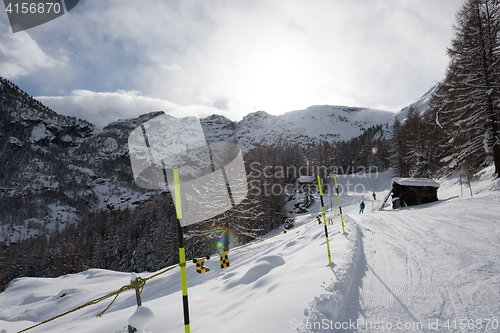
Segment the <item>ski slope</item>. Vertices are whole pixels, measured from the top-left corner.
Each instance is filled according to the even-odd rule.
[[[341,234],[341,223],[329,227],[331,252],[334,265],[329,268],[324,228],[314,217],[320,209],[319,200],[311,208],[312,213],[300,216],[297,220],[297,228],[255,244],[229,253],[230,267],[220,270],[218,256],[204,262],[211,272],[199,275],[192,262],[187,264],[189,301],[192,332],[271,332],[289,331],[290,321],[302,322],[309,313],[310,304],[317,295],[319,304],[334,286],[344,286],[346,293],[349,288],[345,283],[351,281],[355,271],[353,256],[358,256],[358,234],[354,225],[346,218],[347,237]],[[5,328],[8,333],[15,332],[74,308],[114,291],[130,282],[130,274],[95,269],[91,269],[84,272],[52,279],[34,278],[23,278],[15,280],[6,291],[0,294],[0,331]],[[101,319],[94,316],[100,312],[111,302],[111,298],[30,330],[34,332],[126,332],[125,328],[136,307],[135,292],[129,291],[122,293]],[[156,317],[146,326],[150,332],[184,332],[180,272],[177,268],[147,282],[142,297],[143,305],[151,309]],[[141,273],[140,276],[146,278],[153,273]],[[340,304],[335,311],[340,312]]]
[[[372,191],[380,201],[387,193],[391,178],[389,173],[380,173],[377,178],[349,176],[338,177],[347,235],[342,235],[340,220],[335,211],[327,213],[336,223],[328,227],[333,265],[329,267],[323,226],[311,219],[321,210],[317,199],[310,212],[297,218],[296,228],[286,233],[274,232],[271,238],[229,253],[231,266],[221,270],[217,256],[205,262],[210,272],[201,275],[195,272],[194,263],[187,264],[191,332],[395,332],[500,332],[494,326],[500,319],[500,180],[493,179],[489,167],[473,181],[474,198],[465,189],[463,198],[456,178],[442,179],[438,202],[394,211],[388,207],[383,211],[376,210],[376,201],[372,206]],[[54,278],[21,278],[12,282],[6,291],[0,294],[0,332],[16,332],[116,290],[130,282],[131,274],[92,269],[81,273]],[[27,332],[93,332],[106,333],[127,332],[128,320],[136,310],[134,291],[126,291],[121,294],[101,319],[94,317],[110,303],[111,299],[85,308],[33,329]],[[180,274],[176,268],[147,282],[142,296],[143,306],[150,308],[155,316],[144,332],[184,332]],[[462,319],[484,320],[480,328],[459,330]],[[366,201],[365,215],[357,214],[360,200]],[[325,202],[337,206],[336,198],[325,194]],[[358,186],[348,191],[347,181]],[[146,278],[154,273],[139,273]],[[450,327],[444,328],[447,320]]]
[[[360,227],[363,235],[363,249],[354,283],[345,306],[337,321],[343,323],[356,322],[356,330],[344,324],[343,332],[471,332],[499,332],[500,308],[500,180],[490,181],[491,169],[486,169],[482,179],[471,183],[475,197],[470,197],[469,187],[465,188],[463,198],[456,179],[446,180],[438,193],[439,202],[396,210],[376,211],[362,215],[350,214]]]

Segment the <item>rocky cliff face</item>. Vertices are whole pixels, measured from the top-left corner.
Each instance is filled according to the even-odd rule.
[[[147,200],[148,195],[134,184],[128,158],[127,140],[129,132],[141,123],[157,115],[153,113],[131,120],[115,122],[101,129],[84,120],[57,114],[29,96],[11,82],[0,78],[0,241],[5,240],[15,241],[20,238],[45,233],[73,222],[88,211],[101,208],[117,208]]]

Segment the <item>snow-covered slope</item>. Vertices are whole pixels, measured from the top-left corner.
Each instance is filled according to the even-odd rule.
[[[472,180],[473,198],[467,187],[462,197],[458,177],[453,177],[440,181],[441,186],[438,192],[438,202],[396,210],[378,211],[362,215],[357,214],[355,205],[349,210],[363,233],[363,255],[360,259],[359,270],[343,310],[337,319],[339,323],[356,322],[356,332],[500,332],[500,262],[498,257],[500,240],[500,180],[492,178],[493,168],[489,167]]]
[[[229,253],[231,266],[221,271],[217,257],[205,262],[210,272],[200,275],[195,272],[193,263],[187,264],[191,323],[192,332],[334,332],[336,327],[347,327],[346,332],[390,332],[399,324],[402,332],[460,331],[460,323],[472,320],[475,325],[484,325],[474,331],[498,332],[500,317],[500,263],[498,257],[500,238],[500,180],[492,178],[492,166],[476,176],[472,182],[473,198],[465,190],[462,198],[457,176],[440,181],[439,202],[397,210],[371,211],[372,191],[381,199],[389,189],[391,178],[388,173],[379,174],[376,179],[367,175],[339,176],[339,183],[347,188],[341,196],[347,233],[346,237],[340,234],[342,228],[336,212],[327,212],[334,220],[334,225],[328,226],[333,266],[327,267],[326,243],[323,226],[313,221],[259,243]],[[82,273],[51,279],[23,278],[13,281],[5,292],[0,294],[0,328],[9,333],[17,331],[83,304],[90,300],[114,291],[129,283],[131,274],[92,269]],[[32,332],[126,332],[125,328],[135,309],[135,293],[128,291],[122,294],[101,319],[94,316],[108,305],[110,300],[83,309],[36,328]],[[151,332],[183,332],[182,301],[179,272],[177,268],[145,283],[143,305],[154,311],[155,317],[146,327]],[[298,224],[306,222],[320,210],[317,201],[309,216],[305,215],[298,219]],[[357,214],[360,199],[368,202],[365,214]],[[140,273],[143,278],[153,273]]]
[[[323,225],[318,225],[314,216],[320,209],[318,202],[311,209],[314,213],[297,218],[297,228],[255,244],[229,253],[230,267],[220,270],[218,256],[204,263],[211,271],[201,275],[196,272],[192,261],[187,264],[191,326],[192,332],[283,332],[300,323],[322,306],[338,304],[329,311],[340,311],[341,298],[333,290],[340,286],[347,291],[355,269],[359,237],[354,225],[346,218],[348,236],[342,236],[340,223],[328,227],[333,265],[328,268],[328,259]],[[130,274],[92,269],[84,272],[52,279],[23,278],[13,281],[6,291],[0,294],[0,329],[6,329],[8,333],[17,331],[81,305],[130,283]],[[32,332],[95,332],[106,333],[125,332],[128,319],[134,312],[136,300],[133,291],[127,291],[120,295],[116,301],[101,319],[94,317],[110,303],[111,299],[83,309],[36,328]],[[147,282],[142,297],[143,306],[150,307],[156,318],[146,326],[152,332],[183,332],[182,300],[179,268],[176,268]],[[153,273],[141,273],[140,276],[146,278]],[[314,309],[309,306],[311,301],[318,305]]]

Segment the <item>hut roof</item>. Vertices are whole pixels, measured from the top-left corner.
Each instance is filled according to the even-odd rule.
[[[311,176],[301,176],[298,178],[298,182],[301,183],[311,183],[315,182],[315,177]]]
[[[440,184],[437,182],[431,179],[423,178],[394,178],[392,183],[396,183],[403,186],[407,186],[428,187],[432,187],[439,188]]]

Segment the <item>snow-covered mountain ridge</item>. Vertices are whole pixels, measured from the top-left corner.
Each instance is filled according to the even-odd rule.
[[[59,115],[31,97],[10,81],[0,78],[0,241],[18,239],[42,233],[49,233],[53,229],[67,225],[87,212],[99,209],[119,209],[141,203],[152,196],[134,184],[129,160],[127,141],[129,133],[142,123],[159,115],[161,111],[152,112],[135,118],[118,120],[102,128],[81,119]],[[375,109],[320,105],[275,116],[262,111],[250,113],[237,123],[219,114],[200,119],[207,141],[235,141],[244,152],[260,146],[282,146],[298,144],[306,146],[323,141],[333,142],[350,139],[359,135],[366,129],[378,124],[387,124],[393,113]]]
[[[130,204],[145,200],[143,191],[133,185],[126,144],[129,132],[141,123],[157,115],[153,113],[125,122],[112,123],[104,128],[99,128],[85,120],[59,115],[32,98],[11,82],[0,78],[0,241],[16,241],[21,238],[43,233],[47,233],[77,220],[84,214],[95,209],[118,206],[122,203]]]
[[[245,151],[261,146],[283,146],[297,144],[305,146],[325,141],[332,143],[350,139],[363,133],[365,129],[380,124],[388,124],[394,113],[387,111],[365,108],[358,108],[342,106],[318,105],[302,110],[291,111],[281,115],[275,116],[263,111],[259,111],[248,114],[239,122],[233,122],[222,116],[215,115],[202,119],[202,124],[208,133],[207,138],[211,138],[216,127],[220,132],[221,137],[231,138]]]
[[[430,105],[430,100],[433,94],[437,87],[437,84],[436,84],[423,94],[416,100],[407,106],[403,108],[390,119],[389,124],[393,125],[392,124],[396,117],[400,122],[404,122],[409,112],[412,107],[417,111],[417,113],[421,115],[426,112]]]

